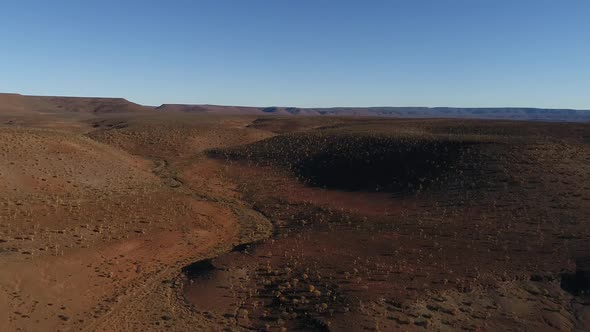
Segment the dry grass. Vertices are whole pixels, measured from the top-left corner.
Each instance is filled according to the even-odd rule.
[[[251,328],[277,330],[296,327],[320,330],[471,329],[541,329],[560,324],[564,329],[576,325],[573,297],[559,288],[561,270],[575,271],[577,258],[587,256],[590,232],[586,224],[590,202],[588,125],[468,121],[316,118],[282,118],[258,120],[252,117],[149,113],[103,115],[82,113],[69,116],[58,113],[32,117],[23,113],[0,118],[0,232],[0,328],[31,330],[85,329],[90,330],[209,330]],[[184,297],[192,286],[180,269],[200,259],[215,257],[213,279],[193,279],[191,284],[209,297],[191,307]],[[255,240],[244,252],[244,246],[231,247]],[[558,307],[564,319],[552,314]]]

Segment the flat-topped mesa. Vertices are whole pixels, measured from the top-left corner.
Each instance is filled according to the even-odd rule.
[[[550,121],[590,122],[590,110],[556,109],[532,108],[500,107],[478,108],[440,107],[335,107],[333,108],[320,108],[296,109],[298,113],[307,114],[314,112],[321,115],[342,116],[372,116],[406,118],[461,118],[484,119],[509,120]]]
[[[0,93],[0,112],[5,113],[16,112],[20,112],[25,110],[26,108],[24,104],[24,98],[22,95],[13,93]]]
[[[381,117],[404,118],[442,118],[512,120],[571,122],[590,122],[590,110],[556,109],[507,107],[473,108],[441,107],[341,107],[319,108],[279,107],[280,106],[261,107],[206,105],[174,104],[164,104],[155,108],[160,111],[173,112],[186,112],[190,113],[197,112],[270,116],[308,116]]]
[[[58,97],[38,97],[42,101],[46,100],[53,106],[60,110],[70,112],[80,112],[103,113],[117,113],[140,112],[151,110],[151,108],[134,103],[122,98],[102,98]]]
[[[40,96],[32,96],[16,94],[0,94],[0,112],[9,113],[7,112],[28,113],[59,113],[63,112],[68,113],[118,113],[141,112],[152,110],[152,108],[134,103],[122,98],[84,97]]]
[[[266,107],[214,105],[206,104],[163,104],[156,107],[139,105],[122,98],[42,96],[30,96],[11,93],[0,93],[0,113],[22,113],[27,112],[35,114],[64,112],[69,113],[128,113],[152,111],[167,112],[208,113],[242,115],[277,116],[323,116],[366,117],[417,118],[434,118],[481,119],[538,121],[573,122],[590,122],[590,110],[556,109],[513,107],[496,107],[474,108],[446,107],[342,107],[316,108],[308,108],[273,106]]]
[[[235,114],[261,114],[260,108],[256,107],[240,106],[224,106],[220,105],[200,104],[163,104],[155,108],[155,109],[159,111],[172,112],[203,113]]]
[[[157,111],[168,112],[186,112],[191,113],[198,112],[198,113],[205,112],[209,112],[206,108],[201,105],[179,104],[163,104],[155,108]]]

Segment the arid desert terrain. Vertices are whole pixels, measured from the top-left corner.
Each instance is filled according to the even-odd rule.
[[[145,107],[122,99],[45,97],[0,94],[0,331],[589,331],[590,325],[590,124],[579,113],[575,122],[537,122],[483,119],[392,118],[357,116],[234,107],[175,105]]]

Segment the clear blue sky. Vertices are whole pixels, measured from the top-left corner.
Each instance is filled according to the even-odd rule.
[[[197,103],[298,106],[522,106],[590,109],[590,0],[438,0],[372,1],[282,0],[148,1],[100,0],[54,1],[0,0],[0,91],[47,95],[115,96],[150,105],[165,103]]]

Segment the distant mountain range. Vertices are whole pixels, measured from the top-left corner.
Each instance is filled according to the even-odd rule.
[[[165,104],[156,107],[139,105],[122,98],[66,97],[28,96],[17,94],[0,94],[0,112],[13,114],[28,113],[82,112],[93,113],[121,113],[155,111],[160,112],[181,112],[258,115],[309,116],[365,116],[407,118],[459,118],[521,120],[536,121],[590,122],[590,110],[556,109],[504,107],[484,108],[428,107],[343,107],[321,108],[273,107],[250,107],[236,106]]]

